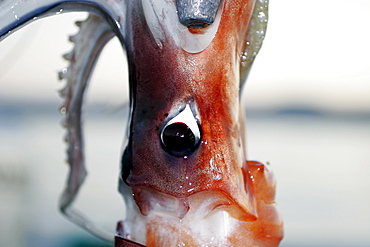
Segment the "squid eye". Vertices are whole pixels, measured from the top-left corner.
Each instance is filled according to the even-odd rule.
[[[196,143],[195,142],[195,135],[187,125],[183,123],[174,123],[169,125],[163,130],[162,137],[164,146],[176,152],[181,152],[194,147]]]
[[[201,138],[198,124],[188,104],[185,109],[176,116],[169,121],[162,129],[160,136],[163,148],[172,155],[180,157],[189,155],[194,152],[196,148],[197,148]]]

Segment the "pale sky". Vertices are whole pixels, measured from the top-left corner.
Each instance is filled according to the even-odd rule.
[[[257,107],[270,107],[292,103],[341,110],[370,110],[370,1],[366,0],[270,0],[270,15],[267,36],[261,51],[257,58],[247,83],[244,94],[248,104]],[[58,99],[56,92],[64,83],[57,80],[57,72],[67,64],[60,56],[71,49],[71,45],[68,41],[68,36],[78,31],[73,22],[86,16],[82,13],[66,14],[37,21],[17,32],[0,43],[0,98],[11,98],[27,100]],[[94,98],[101,101],[123,100],[127,98],[125,81],[127,76],[125,69],[124,56],[118,41],[114,39],[103,53],[91,83]]]

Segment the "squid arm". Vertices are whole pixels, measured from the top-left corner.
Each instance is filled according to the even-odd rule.
[[[69,167],[70,167],[67,184],[60,201],[59,206],[62,212],[72,221],[97,236],[112,242],[114,237],[112,233],[106,232],[95,225],[88,218],[72,207],[72,205],[83,182],[87,174],[85,166],[84,154],[83,133],[81,122],[81,111],[85,92],[92,72],[100,53],[109,40],[116,35],[121,37],[123,32],[118,21],[124,13],[125,5],[119,1],[82,1],[48,0],[4,0],[0,2],[0,41],[10,35],[15,31],[35,20],[45,17],[62,13],[77,11],[87,11],[91,13],[87,20],[75,23],[79,28],[79,32],[75,35],[70,37],[70,41],[73,42],[74,46],[72,51],[64,55],[64,58],[69,61],[69,66],[59,73],[59,78],[67,81],[66,86],[60,91],[60,95],[65,99],[59,111],[64,115],[63,125],[67,129],[66,140],[68,144],[67,152]],[[116,4],[120,4],[119,8]]]
[[[120,24],[118,20],[122,18],[122,20],[125,13],[125,3],[119,0],[110,0],[106,1],[100,0],[90,0],[86,1],[82,0],[73,1],[65,0],[2,0],[0,3],[0,40],[1,40],[27,24],[31,22],[47,16],[57,15],[62,13],[75,12],[79,12],[83,11],[97,14],[106,19],[112,24],[112,28],[121,29]],[[124,33],[122,29],[120,33]]]
[[[65,114],[64,125],[67,129],[67,133],[66,140],[68,144],[68,161],[70,168],[67,186],[62,196],[60,203],[60,209],[70,220],[87,229],[94,234],[104,239],[113,240],[111,235],[99,229],[88,219],[73,209],[71,206],[86,175],[84,156],[83,134],[81,120],[81,110],[85,91],[94,66],[101,51],[105,45],[114,35],[109,25],[99,17],[95,15],[90,15],[86,21],[76,23],[81,27],[77,35],[71,36],[70,40],[75,44],[73,50],[64,56],[69,62],[69,67],[63,70],[59,73],[60,79],[67,79],[66,87],[59,92],[65,100],[61,108],[61,112]]]

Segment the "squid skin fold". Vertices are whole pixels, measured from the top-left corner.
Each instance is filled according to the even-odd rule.
[[[232,0],[212,1],[198,0],[205,15],[193,15],[188,5],[185,15],[178,16],[179,3],[196,4],[198,1],[154,0],[94,0],[88,1],[22,0],[2,0],[0,4],[0,41],[31,21],[47,16],[72,11],[87,11],[91,13],[87,20],[76,23],[81,30],[69,39],[75,44],[73,50],[64,56],[69,62],[69,66],[61,71],[60,78],[67,81],[66,87],[60,91],[64,101],[61,110],[65,117],[64,125],[67,129],[68,157],[70,168],[67,185],[60,202],[61,211],[71,220],[99,237],[114,241],[113,234],[105,232],[76,210],[73,204],[86,175],[81,117],[84,93],[99,55],[105,45],[112,37],[117,36],[126,50],[128,59],[131,102],[131,111],[128,144],[122,156],[122,168],[119,189],[125,199],[127,212],[126,219],[120,223],[116,235],[116,246],[132,245],[163,246],[277,246],[283,236],[282,220],[277,212],[275,202],[275,179],[270,167],[254,161],[246,161],[243,111],[240,106],[240,97],[243,86],[254,59],[264,39],[267,22],[267,0]],[[191,16],[190,24],[180,21],[185,16]]]

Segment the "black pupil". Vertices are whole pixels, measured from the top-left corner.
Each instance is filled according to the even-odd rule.
[[[182,123],[173,123],[165,128],[163,132],[163,143],[167,149],[177,152],[187,151],[195,146],[195,137],[193,133],[189,127],[186,124]]]

